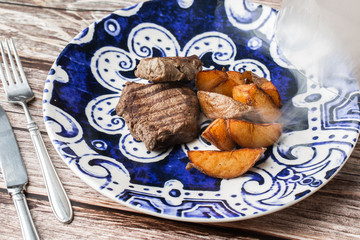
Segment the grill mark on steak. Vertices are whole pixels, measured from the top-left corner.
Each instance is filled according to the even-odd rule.
[[[124,118],[132,136],[139,141],[143,141],[148,150],[154,150],[164,148],[175,144],[188,142],[196,138],[200,129],[198,120],[200,109],[199,103],[196,94],[188,87],[184,85],[164,83],[154,84],[141,84],[133,82],[128,82],[124,88],[120,97],[118,105],[116,107],[116,111],[118,115]]]
[[[166,105],[164,106],[162,102],[166,101],[172,98],[174,100],[179,101],[184,98],[178,98],[182,95],[180,94],[177,95],[164,97],[160,97],[156,99],[150,99],[151,100],[145,102],[146,99],[140,100],[135,100],[133,103],[133,107],[134,109],[147,108],[146,112],[148,115],[155,114],[159,112],[169,112],[178,114],[177,110],[178,111],[182,110],[188,104],[197,104],[193,101],[189,101],[185,99],[184,103],[180,103],[179,105]],[[137,117],[143,114],[143,110],[138,112],[134,112],[133,117]],[[161,104],[160,108],[157,106]],[[148,96],[148,98],[151,98],[151,96]],[[161,119],[156,119],[159,120]]]
[[[159,109],[155,107],[153,111],[148,111],[147,114],[149,115],[148,119],[154,121],[159,121],[164,119],[171,120],[172,118],[176,119],[178,117],[183,114],[186,115],[190,115],[191,117],[192,113],[191,112],[183,111],[185,109],[186,111],[186,105],[184,104],[180,105],[176,105],[174,106],[170,105],[160,108]],[[173,121],[169,121],[165,124],[170,123],[168,124],[177,123]],[[138,115],[134,115],[134,117],[137,117],[141,114],[136,114]],[[196,104],[194,101],[193,104]]]
[[[166,101],[172,98],[176,98],[181,95],[180,94],[171,96],[164,96],[166,97],[153,95],[148,94],[147,96],[143,98],[140,95],[141,99],[135,100],[134,103],[134,107],[142,107],[144,106],[144,101],[147,100],[148,100],[145,104],[145,105],[149,106],[153,106],[155,103],[155,105],[162,101]],[[161,92],[160,90],[158,93]],[[165,106],[168,107],[170,106]],[[156,92],[155,94],[157,94]]]
[[[163,91],[163,88],[150,89],[152,90],[150,91],[146,91],[142,92],[139,90],[144,90],[147,88],[141,88],[136,90],[138,92],[137,95],[142,98],[144,98],[155,95],[160,92]],[[165,89],[166,88],[175,88],[173,89],[184,87],[182,86],[186,86],[182,84],[177,84],[173,83],[173,84],[166,83],[162,83]],[[189,89],[187,89],[191,91],[193,90]],[[146,85],[148,85],[147,83]]]
[[[183,113],[180,112],[175,112],[174,114],[164,115],[163,114],[153,115],[155,116],[151,118],[151,120],[158,121],[168,118],[168,120],[172,119],[172,118],[176,119],[176,118]],[[168,122],[163,126],[166,126],[166,124],[174,124],[178,122],[175,121],[170,121],[172,122]],[[188,113],[188,114],[185,115],[192,115]],[[183,122],[182,119],[181,122]]]
[[[176,100],[179,100],[178,105],[174,105],[176,106],[180,106],[194,103],[194,101],[192,101],[188,98],[184,98],[184,94],[188,94],[188,93],[192,94],[193,92],[191,89],[187,88],[177,88],[173,87],[178,93],[173,95],[161,96],[158,93],[164,90],[162,89],[156,89],[156,91],[150,92],[145,94],[137,93],[137,99],[133,101],[133,106],[134,108],[139,107],[144,107],[144,103],[151,108],[155,108],[154,105],[159,104],[164,105],[160,102],[165,101],[166,101],[172,98]],[[163,107],[165,108],[160,109],[156,109],[156,111],[161,111],[165,110],[170,107],[173,108],[175,106],[168,105],[167,105]],[[137,88],[140,90],[143,88]],[[135,91],[131,91],[132,94]]]

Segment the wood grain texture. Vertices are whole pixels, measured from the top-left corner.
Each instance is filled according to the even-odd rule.
[[[19,0],[17,1],[0,1],[0,31],[1,39],[13,37],[16,43],[27,76],[37,98],[29,104],[34,120],[38,123],[56,169],[72,202],[75,215],[74,221],[70,224],[60,224],[52,213],[48,200],[38,161],[27,130],[22,109],[18,106],[6,103],[3,90],[0,86],[0,103],[6,111],[14,128],[29,176],[28,201],[34,220],[42,239],[210,239],[360,239],[360,148],[358,144],[348,161],[338,174],[324,187],[310,197],[284,210],[262,217],[244,221],[210,224],[200,224],[172,221],[145,215],[108,199],[87,185],[74,174],[59,157],[46,134],[42,113],[42,97],[43,87],[50,67],[64,47],[83,29],[92,23],[117,9],[129,6],[140,0],[114,1],[74,0]],[[8,196],[1,175],[0,180],[0,239],[21,239],[20,229],[14,206],[10,197]],[[279,9],[282,0],[256,0],[259,2]]]

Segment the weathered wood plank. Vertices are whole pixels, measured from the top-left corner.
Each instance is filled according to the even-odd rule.
[[[28,202],[31,213],[35,220],[35,224],[43,240],[44,239],[109,239],[109,238],[122,239],[186,239],[257,239],[262,236],[272,240],[271,236],[258,234],[258,233],[246,230],[242,231],[234,231],[234,229],[220,226],[210,226],[199,224],[187,223],[161,219],[150,216],[145,216],[141,214],[117,210],[113,210],[103,207],[97,207],[81,203],[74,203],[75,217],[73,223],[69,225],[59,223],[53,218],[47,217],[52,214],[50,209],[45,203],[45,199],[29,194],[28,197]],[[0,223],[2,227],[0,239],[21,239],[20,227],[17,223],[16,211],[14,207],[8,207],[12,202],[10,198],[4,198],[0,194],[0,209],[1,213],[8,216],[6,221],[0,217]],[[5,222],[10,220],[11,222]]]
[[[117,1],[105,0],[101,1],[91,0],[65,0],[61,1],[57,0],[53,1],[24,0],[22,1],[16,0],[18,1],[1,1],[2,4],[25,7],[29,8],[46,9],[62,10],[73,11],[87,12],[100,11],[111,12],[115,10],[130,6],[140,2],[136,0],[127,0]],[[276,0],[270,0],[270,2],[276,2]]]

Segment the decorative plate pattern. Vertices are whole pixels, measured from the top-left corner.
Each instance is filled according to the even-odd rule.
[[[279,210],[305,198],[320,188],[336,174],[351,153],[358,136],[360,119],[358,102],[359,92],[355,84],[351,92],[325,87],[311,74],[304,75],[292,68],[279,53],[274,38],[274,24],[277,12],[271,8],[245,1],[234,0],[216,1],[194,0],[164,1],[151,1],[117,11],[91,25],[74,38],[61,53],[49,72],[44,91],[43,108],[46,127],[53,144],[67,165],[83,180],[101,193],[118,202],[152,215],[176,220],[200,222],[229,221],[252,218]],[[153,56],[188,56],[197,54],[204,63],[206,69],[248,70],[271,80],[279,90],[284,104],[282,121],[285,130],[278,142],[268,149],[260,161],[244,176],[229,180],[222,180],[206,176],[194,169],[186,172],[185,167],[188,161],[186,152],[190,149],[214,149],[200,138],[188,144],[178,145],[162,151],[147,151],[143,143],[133,139],[123,119],[117,116],[114,109],[126,81],[148,82],[134,77],[134,70],[140,59]],[[204,129],[211,122],[202,116],[201,125]]]

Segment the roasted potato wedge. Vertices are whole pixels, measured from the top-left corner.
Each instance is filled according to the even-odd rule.
[[[241,147],[248,148],[255,148],[266,147],[270,146],[276,142],[280,138],[282,131],[282,124],[278,123],[266,124],[255,123],[241,120],[229,119],[227,122],[227,127],[229,134],[234,141]]]
[[[226,73],[228,77],[228,79],[220,84],[218,86],[211,90],[211,92],[214,92],[222,94],[227,96],[232,97],[232,91],[233,87],[238,85],[245,84],[241,77],[241,73],[236,71],[227,71]]]
[[[205,115],[210,119],[215,119],[219,118],[228,119],[232,118],[235,119],[241,119],[246,116],[252,119],[258,119],[260,118],[255,108],[252,106],[244,104],[229,97],[218,93],[202,91],[198,91],[197,94],[200,104],[202,110]]]
[[[225,95],[229,97],[232,97],[232,91],[233,87],[238,85],[238,83],[234,80],[232,78],[228,78],[227,80],[221,83],[217,86],[209,91]]]
[[[229,71],[225,72],[225,70],[220,71],[218,70],[207,70],[198,72],[196,79],[196,89],[200,90],[219,93],[227,96],[232,97],[232,88],[237,85],[245,83],[242,79],[242,76],[240,72],[233,71]]]
[[[216,119],[204,130],[201,136],[216,147],[221,150],[225,150],[225,151],[234,149],[236,147],[236,143],[233,141],[228,132],[227,128],[227,124],[225,119]]]
[[[250,95],[251,91],[255,91],[252,89],[257,87],[253,84],[247,84],[245,85],[240,85],[236,87],[233,88],[233,99],[242,103],[243,104],[250,106],[254,106],[253,105],[252,97]]]
[[[282,103],[280,95],[277,88],[275,86],[272,82],[268,81],[265,81],[260,87],[265,93],[269,95],[277,107],[280,108],[282,107]]]
[[[242,73],[241,73],[237,71],[227,71],[226,74],[228,75],[228,79],[230,79],[237,83],[237,85],[241,85],[246,83],[245,82],[242,76]]]
[[[189,151],[188,156],[191,162],[186,166],[186,169],[189,170],[193,167],[197,169],[201,172],[209,176],[217,178],[228,179],[234,178],[239,176],[247,172],[260,158],[266,149],[264,148],[252,149],[245,148],[236,150],[228,151]]]
[[[226,72],[218,70],[207,70],[205,71],[199,71],[196,76],[196,80],[195,83],[197,90],[210,91],[211,91],[222,83],[226,82],[228,79]]]
[[[255,83],[259,88],[264,82],[269,81],[265,78],[262,78],[257,75],[251,71],[245,71],[244,73],[243,71],[241,78],[245,83],[246,84]]]
[[[259,88],[269,95],[277,107],[281,108],[282,106],[281,98],[279,93],[277,89],[273,83],[265,78],[262,78],[258,76],[254,73],[250,71],[244,71],[246,72],[242,73],[241,80],[248,84],[252,83],[256,84]]]
[[[258,88],[256,84],[248,84],[244,85],[238,85],[233,88],[233,99],[234,99],[246,105],[252,106],[256,108],[264,121],[267,122],[274,122],[281,116],[281,112],[279,108],[275,104],[269,95],[268,96],[265,92]]]

